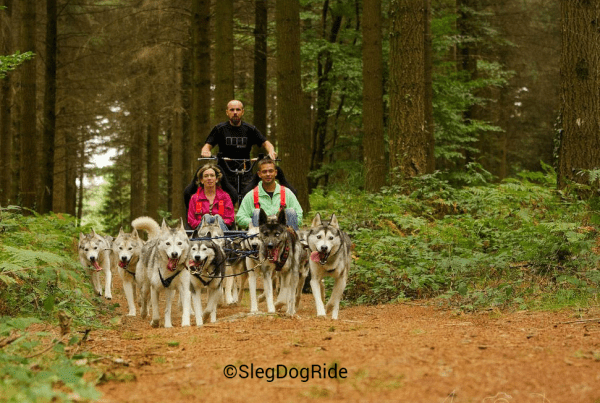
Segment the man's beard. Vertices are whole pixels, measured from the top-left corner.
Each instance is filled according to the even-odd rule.
[[[230,122],[234,125],[239,125],[239,124],[241,121],[241,117],[232,117],[230,120]]]

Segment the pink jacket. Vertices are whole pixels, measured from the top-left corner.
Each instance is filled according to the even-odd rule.
[[[206,197],[203,188],[199,187],[197,192],[191,197],[188,212],[188,222],[191,228],[195,228],[200,224],[204,214],[220,215],[225,223],[229,226],[234,222],[234,207],[230,197],[226,192],[219,187],[216,188],[216,195],[213,203],[212,210],[210,210],[210,203]],[[199,202],[201,209],[197,211],[198,202]]]

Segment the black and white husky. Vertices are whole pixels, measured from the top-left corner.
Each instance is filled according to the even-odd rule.
[[[198,238],[198,234],[196,230],[192,237],[189,258],[187,265],[190,272],[191,295],[193,307],[196,319],[196,325],[200,326],[210,318],[210,322],[216,322],[217,306],[222,295],[225,271],[226,257],[220,245],[211,240],[211,232],[205,233],[203,238]],[[202,311],[201,294],[202,289],[207,290],[208,297],[206,310]]]
[[[259,256],[262,263],[260,269],[263,273],[265,294],[268,311],[273,312],[273,308],[280,310],[286,307],[286,314],[294,315],[296,311],[296,295],[300,280],[299,278],[303,247],[296,232],[292,228],[287,226],[285,211],[281,209],[275,218],[269,218],[261,208],[259,216],[259,237],[262,244]],[[277,300],[273,306],[273,288],[271,279],[273,275],[278,275],[280,279],[280,288]]]
[[[164,291],[166,298],[164,321],[164,326],[168,328],[172,327],[171,316],[172,299],[176,288],[180,292],[182,304],[182,319],[181,326],[190,326],[190,275],[187,269],[187,262],[190,245],[182,220],[177,228],[169,228],[164,220],[160,227],[153,218],[147,217],[138,217],[132,223],[132,227],[138,230],[144,230],[148,232],[149,239],[142,248],[142,254],[136,268],[136,276],[141,275],[141,316],[146,318],[148,311],[148,299],[150,299],[152,307],[152,313],[151,326],[158,327],[160,323],[159,302],[159,294]]]
[[[331,319],[338,319],[339,306],[346,284],[351,262],[351,241],[349,236],[339,228],[338,221],[334,213],[329,221],[322,221],[318,212],[313,220],[307,237],[307,241],[310,253],[310,270],[311,278],[310,283],[316,306],[317,316],[324,317],[331,311]],[[324,307],[321,293],[321,281],[324,276],[334,277],[334,284],[330,299]]]
[[[136,276],[136,272],[137,264],[141,255],[144,242],[138,235],[137,229],[133,229],[131,233],[125,232],[121,229],[117,237],[113,242],[112,247],[112,253],[117,262],[118,271],[123,283],[123,287],[128,306],[128,316],[136,316],[136,303],[135,299],[138,287],[141,283],[142,275]]]
[[[110,243],[111,240],[98,234],[92,229],[90,234],[86,234],[80,233],[78,245],[80,263],[85,268],[89,269],[91,273],[91,278],[94,291],[97,296],[102,296],[102,287],[100,273],[104,271],[105,279],[105,284],[104,295],[106,299],[112,299],[111,287],[112,283]]]

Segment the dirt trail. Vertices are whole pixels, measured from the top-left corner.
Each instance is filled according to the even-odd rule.
[[[571,311],[502,313],[493,311],[470,315],[458,315],[419,303],[342,308],[339,321],[316,319],[312,295],[305,295],[297,317],[289,318],[266,314],[249,316],[247,300],[239,307],[219,308],[218,323],[182,329],[176,310],[173,329],[152,329],[147,320],[122,316],[112,321],[113,329],[92,332],[86,348],[105,358],[94,364],[104,370],[106,380],[99,388],[103,394],[102,402],[287,402],[306,401],[385,402],[509,402],[600,403],[600,318],[600,308],[577,313]],[[113,288],[114,301],[120,302],[119,314],[126,315],[126,305],[118,277]],[[235,370],[237,375],[229,379],[224,373]]]

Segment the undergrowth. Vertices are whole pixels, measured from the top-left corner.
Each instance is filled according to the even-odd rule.
[[[490,184],[482,175],[477,184],[461,187],[451,186],[443,174],[439,173],[420,177],[402,186],[389,187],[374,195],[350,189],[315,191],[311,196],[311,209],[326,216],[334,212],[354,242],[353,263],[344,298],[352,304],[373,304],[413,298],[436,298],[439,302],[466,310],[473,310],[492,307],[526,309],[586,304],[596,298],[600,284],[598,226],[600,216],[594,208],[598,203],[595,199],[583,200],[574,193],[556,190],[556,177],[551,168],[546,167],[546,172],[523,172],[518,179],[508,179],[499,184]]]
[[[97,303],[97,299],[92,296],[90,282],[81,270],[80,264],[76,262],[76,242],[79,232],[72,217],[59,215],[25,215],[16,207],[0,208],[0,402],[88,401],[98,398],[99,394],[86,376],[91,369],[81,364],[86,354],[80,350],[87,331],[75,331],[70,328],[86,329],[99,325],[97,318],[106,305]]]

